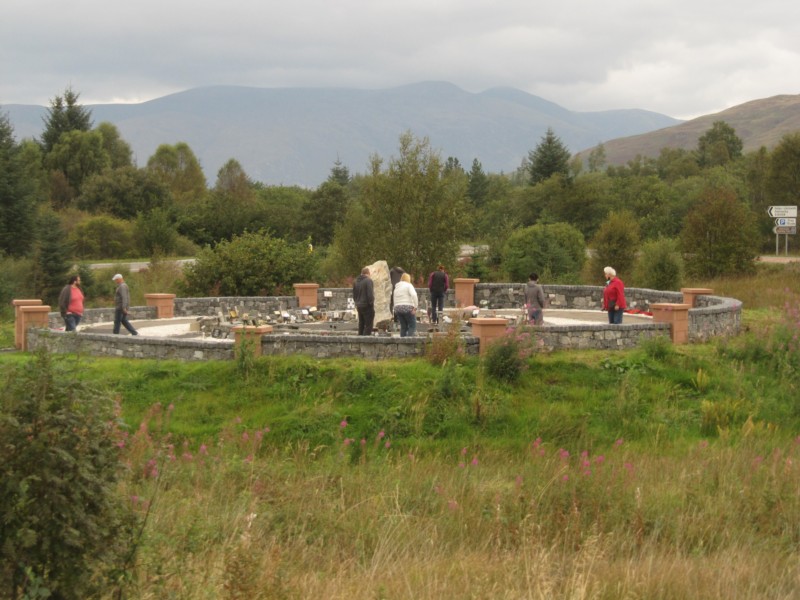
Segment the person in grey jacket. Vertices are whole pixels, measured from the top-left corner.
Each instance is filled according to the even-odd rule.
[[[138,333],[128,320],[128,313],[130,306],[130,291],[121,274],[117,274],[111,279],[116,283],[117,287],[115,294],[115,310],[113,332],[115,334],[120,334],[120,325],[124,326],[133,336],[138,335]]]
[[[528,321],[530,324],[539,326],[543,324],[543,310],[545,306],[546,300],[542,287],[538,284],[538,274],[532,272],[529,276],[529,280],[525,290],[525,302],[527,310]]]
[[[374,290],[373,283],[370,277],[370,272],[368,267],[364,267],[355,282],[353,288],[353,297],[358,316],[358,335],[363,336],[371,335],[374,323],[375,312],[374,305]]]

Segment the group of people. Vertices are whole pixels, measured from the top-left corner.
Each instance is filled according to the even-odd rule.
[[[411,281],[411,276],[398,266],[390,270],[390,278],[393,288],[390,304],[390,309],[400,329],[400,337],[414,336],[416,332],[419,301],[416,289]],[[373,331],[375,314],[374,303],[374,289],[368,266],[363,268],[353,285],[353,297],[358,317],[358,335],[370,335]],[[431,272],[428,279],[428,287],[430,294],[430,315],[431,323],[437,324],[444,309],[444,298],[450,286],[450,282],[444,266],[440,264],[435,271]]]
[[[625,296],[625,286],[612,267],[604,267],[604,274],[606,281],[603,293],[603,310],[607,312],[609,324],[621,324],[624,312],[627,307]],[[543,311],[547,301],[542,288],[538,281],[538,274],[531,272],[525,291],[525,305],[528,321],[532,325],[543,325]]]
[[[70,277],[68,284],[61,291],[59,297],[59,311],[65,323],[65,331],[76,331],[84,313],[84,302],[85,296],[81,287],[80,275]],[[122,325],[132,335],[138,335],[137,331],[128,320],[128,314],[130,307],[130,291],[121,274],[115,274],[112,280],[116,284],[115,299],[115,308],[113,334],[119,334]]]

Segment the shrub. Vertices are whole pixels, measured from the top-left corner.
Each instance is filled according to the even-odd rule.
[[[77,225],[68,237],[76,257],[80,259],[122,258],[129,255],[132,244],[132,223],[117,218],[106,216],[96,216],[88,219]]]
[[[112,399],[89,387],[70,374],[56,367],[47,353],[40,352],[32,364],[21,364],[8,373],[0,397],[0,503],[4,513],[0,523],[0,587],[12,598],[23,597],[86,598],[107,587],[113,572],[122,565],[127,554],[132,522],[114,491],[120,472],[117,420]]]
[[[634,271],[634,279],[637,286],[647,288],[659,290],[678,290],[682,285],[684,270],[684,263],[677,240],[662,238],[645,243],[642,247],[637,259]]]
[[[585,244],[583,236],[577,228],[565,223],[539,224],[516,231],[510,235],[504,247],[502,260],[504,269],[514,281],[527,281],[530,272],[538,272],[544,280],[565,283],[574,282],[581,270],[585,256]]]
[[[517,381],[528,364],[528,360],[533,350],[533,335],[528,327],[521,327],[511,330],[503,337],[491,343],[484,355],[483,362],[486,373],[495,380],[513,383]]]
[[[184,293],[188,295],[254,296],[261,295],[279,295],[283,292],[291,292],[291,284],[314,280],[317,274],[317,261],[308,241],[292,244],[283,239],[275,238],[265,231],[235,236],[230,242],[222,241],[214,248],[207,247],[199,252],[194,263],[186,267],[184,272],[186,280]]]
[[[461,327],[461,323],[460,319],[455,319],[448,325],[444,335],[434,335],[430,339],[426,349],[426,357],[429,362],[436,366],[440,366],[444,365],[450,361],[455,360],[463,356],[464,352],[463,347],[463,342],[460,331]]]
[[[636,218],[630,211],[624,210],[619,212],[611,213],[601,224],[590,245],[595,251],[589,263],[588,281],[596,281],[602,277],[603,267],[612,266],[623,279],[630,273],[634,264],[636,253],[639,249],[640,237],[640,228]]]

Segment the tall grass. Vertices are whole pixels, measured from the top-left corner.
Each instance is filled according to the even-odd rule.
[[[363,439],[349,438],[346,423],[329,423],[337,443],[324,448],[300,441],[289,446],[273,443],[267,429],[247,429],[236,423],[206,443],[181,445],[142,429],[131,437],[126,457],[132,475],[123,490],[139,513],[149,515],[146,538],[139,552],[133,598],[445,598],[791,598],[798,588],[800,529],[800,438],[787,443],[768,429],[748,425],[723,441],[698,443],[678,455],[645,454],[622,439],[591,452],[534,438],[519,452],[492,451],[475,444],[454,452],[418,454],[412,449],[399,450],[380,432]]]

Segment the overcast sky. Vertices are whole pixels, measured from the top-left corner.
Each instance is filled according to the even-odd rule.
[[[450,82],[469,92],[479,92],[496,86],[514,87],[577,111],[641,108],[684,119],[716,112],[753,99],[800,92],[800,3],[795,0],[604,0],[543,1],[529,0],[77,0],[4,0],[0,12],[0,105],[16,103],[45,105],[68,86],[81,94],[81,103],[139,102],[194,87],[223,84],[263,87],[344,87],[375,89],[433,80]]]

